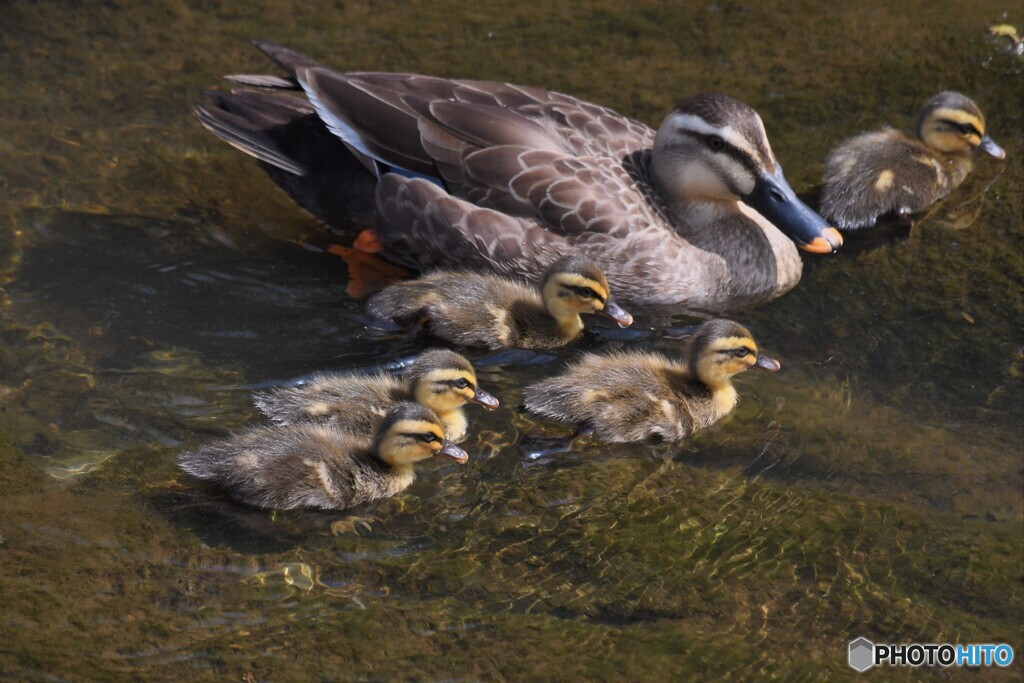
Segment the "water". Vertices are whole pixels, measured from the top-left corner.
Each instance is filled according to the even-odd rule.
[[[674,7],[611,3],[463,7],[460,3],[185,3],[166,0],[145,4],[40,2],[5,7],[0,134],[0,591],[0,676],[17,680],[204,679],[558,679],[833,678],[847,676],[846,642],[861,635],[880,642],[1009,642],[1019,654],[1007,677],[1020,678],[1024,501],[1022,236],[1023,82],[1021,58],[985,30],[992,23],[1024,24],[1021,9],[994,2],[820,7],[817,3],[715,3]],[[960,89],[979,101],[1007,162],[982,161],[964,186],[909,234],[852,241],[837,258],[808,258],[800,287],[767,307],[737,315],[784,366],[778,375],[746,373],[738,384],[742,402],[733,416],[682,445],[584,445],[569,455],[524,462],[513,445],[524,433],[558,435],[566,430],[517,413],[520,386],[554,372],[579,349],[485,365],[479,376],[506,406],[495,413],[471,412],[470,463],[427,465],[406,495],[344,513],[264,514],[178,480],[176,452],[251,422],[250,390],[326,368],[370,367],[408,357],[421,347],[413,340],[379,336],[364,328],[341,261],[322,251],[330,236],[276,191],[255,165],[199,128],[190,109],[221,74],[266,68],[249,36],[290,44],[339,68],[399,70],[537,84],[580,95],[655,125],[675,100],[701,88],[723,90],[758,108],[789,179],[799,191],[814,189],[826,151],[846,135],[887,122],[903,125],[919,101],[942,89]],[[641,338],[584,340],[582,347],[680,349],[674,335],[652,330]],[[637,311],[642,328],[691,322],[668,311]]]

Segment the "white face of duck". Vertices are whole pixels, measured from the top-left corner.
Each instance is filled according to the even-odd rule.
[[[655,144],[656,172],[663,187],[674,194],[691,200],[716,201],[735,201],[753,191],[756,181],[755,166],[767,167],[772,174],[777,165],[771,151],[764,128],[759,116],[753,115],[754,128],[758,135],[754,142],[731,125],[714,125],[695,114],[673,112],[668,115],[657,133]]]
[[[841,235],[798,198],[786,180],[769,144],[763,122],[753,109],[727,96],[715,93],[703,93],[683,101],[666,118],[656,135],[651,164],[654,179],[670,202],[729,211],[740,211],[734,205],[738,199],[754,209],[803,249],[815,253],[833,253],[843,244]]]

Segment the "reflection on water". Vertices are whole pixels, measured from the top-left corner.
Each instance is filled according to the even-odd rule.
[[[830,679],[846,674],[845,647],[849,639],[1020,643],[1024,505],[1022,226],[1022,62],[987,35],[984,22],[1024,22],[983,1],[968,26],[955,3],[932,4],[925,15],[869,4],[820,18],[814,7],[713,3],[707,7],[525,6],[467,14],[460,5],[346,4],[323,27],[323,7],[259,2],[231,8],[160,1],[139,8],[38,3],[7,8],[8,98],[3,107],[0,170],[0,590],[6,606],[0,629],[0,672],[16,679],[170,678],[185,675],[250,680],[401,678],[688,679],[699,677]],[[400,69],[543,84],[591,98],[652,123],[691,87],[724,89],[758,107],[789,179],[800,189],[816,183],[825,151],[849,133],[906,117],[923,97],[944,88],[962,89],[978,101],[1009,158],[1005,164],[983,163],[955,194],[911,230],[859,236],[836,258],[807,259],[804,282],[776,303],[739,316],[784,368],[777,375],[743,374],[738,384],[741,401],[735,414],[686,443],[613,446],[585,440],[570,454],[524,462],[515,445],[526,435],[560,435],[566,430],[517,411],[520,387],[556,371],[582,349],[648,348],[679,355],[688,319],[669,309],[637,309],[637,331],[598,330],[574,348],[546,354],[477,354],[479,378],[503,400],[496,413],[472,412],[468,465],[428,464],[405,495],[345,512],[271,513],[236,505],[218,493],[180,480],[173,461],[179,451],[254,421],[250,391],[324,369],[371,368],[407,359],[423,348],[421,341],[368,330],[346,288],[345,264],[322,250],[332,237],[277,193],[254,165],[201,131],[188,109],[221,73],[261,62],[241,38],[263,35],[325,57],[337,67]]]

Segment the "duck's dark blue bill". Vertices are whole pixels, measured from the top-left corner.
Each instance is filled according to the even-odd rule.
[[[762,353],[758,353],[755,364],[755,366],[772,372],[778,371],[781,367],[780,363],[776,360]]]
[[[437,453],[438,456],[445,456],[463,464],[468,461],[468,453],[450,441],[446,439],[442,443],[442,448]]]
[[[603,309],[598,312],[599,314],[609,318],[616,322],[621,327],[627,327],[631,325],[633,321],[633,316],[623,309],[617,304],[610,300],[606,301]]]
[[[800,248],[813,253],[833,253],[843,245],[842,235],[819,215],[798,198],[784,177],[781,167],[777,167],[776,174],[759,176],[751,193],[743,197],[743,201],[752,207],[796,243]]]
[[[499,405],[499,401],[494,396],[483,390],[477,389],[473,397],[470,402],[480,405],[489,410],[496,409]]]
[[[981,138],[979,145],[980,149],[996,159],[1005,159],[1005,151],[987,135],[986,135]]]

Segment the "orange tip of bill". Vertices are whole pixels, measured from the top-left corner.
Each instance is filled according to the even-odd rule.
[[[839,249],[843,244],[843,239],[839,231],[831,227],[822,230],[822,236],[818,236],[809,244],[800,245],[800,248],[811,253],[826,254],[833,253]]]

